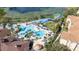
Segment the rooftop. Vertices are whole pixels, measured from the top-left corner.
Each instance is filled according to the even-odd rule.
[[[67,40],[76,41],[74,42],[79,42],[79,16],[75,16],[72,15],[67,17],[68,18],[71,20],[71,26],[69,30],[67,31],[69,32],[62,32],[61,35],[62,33],[61,37]]]

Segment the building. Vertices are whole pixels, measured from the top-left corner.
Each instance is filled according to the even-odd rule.
[[[11,36],[11,34],[10,30],[6,29],[1,29],[0,32],[0,51],[29,51],[29,48],[30,40],[26,40],[25,42],[25,40],[23,41],[18,38],[14,36]]]
[[[3,51],[29,51],[29,45],[30,41],[13,41],[15,42],[12,42],[8,43],[10,42],[4,43],[0,43],[0,50]]]
[[[0,29],[0,38],[7,37],[5,36],[10,36],[11,35],[11,31],[7,29]]]
[[[79,16],[77,16],[69,15],[66,20],[66,24],[68,25],[67,28],[68,26],[68,31],[66,32],[62,32],[61,34],[60,43],[65,45],[69,47],[72,51],[79,51]]]

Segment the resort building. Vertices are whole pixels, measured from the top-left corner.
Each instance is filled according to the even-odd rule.
[[[69,47],[72,51],[79,51],[79,16],[77,16],[69,15],[66,20],[66,24],[68,25],[67,28],[68,26],[68,31],[64,32],[61,33],[60,43],[65,45]]]

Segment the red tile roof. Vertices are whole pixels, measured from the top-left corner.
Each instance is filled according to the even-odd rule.
[[[7,43],[1,43],[1,47],[0,45],[1,51],[28,51],[29,49],[29,43],[31,42],[27,41],[13,41],[15,42]]]
[[[69,32],[63,32],[61,33],[61,37],[65,39],[65,40],[69,40],[77,42],[79,42],[79,16],[69,16],[66,18],[70,18],[71,22],[71,26],[69,30],[67,31]]]
[[[7,36],[10,36],[11,34],[10,30],[6,29],[0,29],[0,38]]]

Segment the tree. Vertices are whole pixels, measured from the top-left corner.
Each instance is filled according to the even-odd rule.
[[[78,11],[78,7],[71,7],[67,8],[68,9],[64,12],[64,16],[67,17],[69,15],[76,15],[77,11]]]
[[[29,33],[25,36],[28,38],[32,36],[33,34],[33,32],[29,31]]]
[[[6,13],[4,10],[5,9],[0,8],[0,23],[3,23],[4,17]]]
[[[2,8],[0,8],[0,24],[3,24],[4,29],[7,23],[12,24],[12,22],[13,22],[11,17],[4,16],[6,15],[6,14],[5,10]]]
[[[72,51],[66,46],[62,44],[59,43],[59,41],[57,41],[53,43],[52,44],[51,43],[47,43],[47,45],[45,46],[47,51]],[[51,45],[50,45],[51,44]],[[51,45],[52,45],[52,46]]]
[[[4,9],[0,8],[0,16],[4,16],[6,13]]]
[[[38,14],[37,16],[34,16],[34,19],[37,20],[40,18]]]
[[[2,19],[6,13],[4,10],[5,9],[0,8],[0,24],[2,21]]]
[[[2,20],[1,24],[2,22],[4,29],[6,25],[9,24],[11,26],[13,22],[11,17],[4,17],[3,16]]]
[[[45,18],[45,15],[40,15],[40,18]]]

